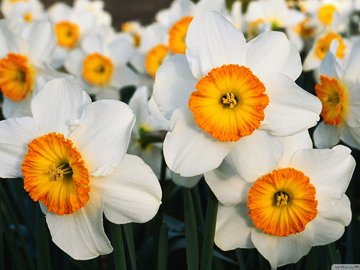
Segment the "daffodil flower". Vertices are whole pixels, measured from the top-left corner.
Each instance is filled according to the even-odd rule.
[[[321,114],[323,120],[316,128],[314,132],[314,143],[319,148],[326,148],[334,146],[341,140],[347,144],[355,148],[360,149],[360,98],[359,93],[360,89],[358,64],[360,57],[360,42],[357,42],[352,49],[348,59],[344,64],[336,58],[336,46],[328,52],[320,68],[320,79],[315,88],[316,94],[322,102],[323,106]]]
[[[26,7],[33,12],[34,12],[34,15],[37,15],[38,13],[42,13],[43,9],[43,4],[38,0],[5,0],[1,1],[1,11],[5,18],[11,18],[14,13],[14,8],[17,9],[21,8]]]
[[[65,67],[71,74],[75,75],[83,82],[84,86],[91,94],[95,94],[97,99],[104,98],[119,99],[119,89],[125,86],[138,84],[138,77],[136,73],[130,69],[127,65],[134,52],[134,46],[128,37],[120,34],[116,35],[111,35],[107,38],[100,34],[92,34],[86,36],[83,41],[81,48],[76,49],[71,52],[65,62]]]
[[[47,83],[42,91],[32,100],[31,107],[33,117],[13,118],[0,122],[0,176],[5,178],[24,177],[24,188],[33,200],[40,202],[54,243],[73,258],[80,260],[89,259],[112,252],[112,247],[104,231],[103,224],[103,215],[113,223],[122,224],[132,222],[146,222],[155,215],[161,202],[161,190],[158,180],[150,168],[138,157],[126,154],[131,132],[135,119],[134,115],[127,105],[119,101],[105,100],[92,103],[90,97],[69,79],[56,79]]]
[[[237,155],[240,160],[245,160],[254,151],[252,147],[266,142],[273,146],[277,136],[288,136],[307,129],[317,123],[321,109],[321,104],[319,100],[299,87],[294,81],[302,71],[301,63],[298,51],[288,40],[284,34],[279,32],[266,32],[247,44],[242,33],[236,30],[234,26],[217,12],[210,12],[195,18],[189,28],[186,41],[187,47],[186,55],[177,55],[169,58],[159,69],[154,86],[153,98],[163,116],[170,121],[171,129],[164,140],[164,156],[170,169],[184,176],[198,175],[217,168],[230,153]]]
[[[256,248],[269,262],[272,269],[291,263],[295,263],[310,251],[312,246],[324,245],[336,241],[343,235],[345,227],[349,224],[352,217],[349,198],[344,194],[351,179],[355,166],[355,160],[350,154],[350,149],[344,146],[337,146],[332,149],[312,149],[312,143],[309,135],[307,131],[282,139],[283,151],[275,153],[264,148],[257,148],[249,158],[245,169],[242,163],[234,159],[232,164],[225,162],[217,169],[205,174],[206,181],[220,202],[218,209],[214,242],[221,250],[230,250],[238,248]],[[244,170],[238,169],[237,164]]]

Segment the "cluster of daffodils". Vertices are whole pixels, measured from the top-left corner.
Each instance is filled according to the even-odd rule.
[[[169,8],[159,11],[151,25],[142,25],[136,21],[127,22],[117,29],[112,28],[110,15],[103,9],[104,3],[100,1],[76,0],[72,6],[58,3],[45,10],[38,0],[3,0],[1,8],[4,18],[0,23],[0,88],[3,95],[2,112],[6,120],[0,121],[0,176],[4,178],[24,178],[24,188],[32,200],[39,202],[55,244],[75,259],[87,259],[112,252],[112,247],[103,229],[103,214],[112,223],[146,222],[155,216],[161,203],[162,193],[159,182],[163,156],[169,170],[164,176],[187,188],[195,186],[203,177],[219,201],[214,243],[224,251],[239,248],[256,248],[269,262],[272,268],[296,262],[310,251],[312,246],[325,245],[338,240],[351,220],[350,202],[345,193],[355,168],[355,161],[349,148],[338,144],[340,140],[351,147],[360,149],[360,45],[356,36],[360,28],[350,31],[351,19],[360,2],[349,0],[308,0],[292,3],[281,0],[262,0],[250,2],[246,10],[236,1],[228,11],[223,0],[201,0],[195,4],[189,0],[175,0]],[[314,89],[304,89],[295,82],[304,71],[313,73]],[[128,104],[120,101],[130,85],[135,91]],[[314,146],[308,131],[313,126]]]

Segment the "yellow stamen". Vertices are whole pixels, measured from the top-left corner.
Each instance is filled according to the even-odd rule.
[[[29,62],[27,57],[19,54],[9,53],[7,56],[0,60],[0,87],[5,97],[15,102],[21,101],[27,97],[29,93],[33,90],[35,82],[35,70]]]
[[[321,115],[325,123],[329,125],[340,126],[345,122],[348,115],[349,109],[349,101],[348,92],[346,86],[341,82],[334,78],[329,77],[321,74],[320,78],[320,82],[316,84],[315,88],[316,94],[322,103],[322,110]]]
[[[189,25],[192,20],[192,17],[188,16],[186,16],[176,22],[169,31],[169,47],[170,51],[174,54],[185,54],[186,49],[186,45],[185,40],[187,32]]]
[[[343,57],[344,59],[346,46],[341,36],[338,34],[334,32],[329,32],[318,40],[315,46],[315,55],[321,60],[323,59],[328,51],[333,40],[336,39],[338,42],[338,47],[336,53],[336,57],[342,59]]]
[[[27,152],[22,163],[22,173],[24,177],[24,188],[29,194],[34,201],[40,201],[46,206],[49,211],[59,215],[64,215],[71,214],[85,206],[89,199],[90,185],[90,176],[81,155],[70,140],[65,138],[62,134],[50,133],[35,139],[29,143]]]
[[[60,21],[62,22],[58,22],[55,26],[55,32],[59,46],[70,49],[76,47],[78,43],[80,36],[80,32],[79,27],[75,24],[71,22],[67,21]]]
[[[114,69],[114,65],[110,59],[98,53],[94,53],[86,56],[83,62],[82,77],[83,75],[84,80],[90,84],[98,86],[104,86],[108,84],[111,79]]]
[[[197,90],[192,93],[188,102],[189,108],[192,112],[195,120],[199,127],[215,138],[221,141],[236,141],[243,137],[251,134],[259,127],[261,122],[264,118],[264,111],[269,102],[268,96],[265,93],[265,88],[262,82],[253,74],[249,68],[237,65],[224,65],[220,67],[212,69],[208,74],[199,80],[196,86]]]
[[[159,44],[153,48],[147,53],[145,61],[145,68],[148,74],[155,78],[155,77],[157,70],[164,60],[168,53],[168,49],[165,45],[161,44]]]
[[[25,12],[23,16],[24,21],[29,23],[30,22],[34,21],[33,20],[33,17],[31,12]]]
[[[284,168],[275,170],[257,179],[248,192],[248,201],[249,215],[253,222],[255,227],[263,231],[264,233],[281,237],[302,232],[307,224],[317,216],[317,201],[315,198],[316,191],[314,186],[310,182],[310,180],[304,173],[293,168]]]

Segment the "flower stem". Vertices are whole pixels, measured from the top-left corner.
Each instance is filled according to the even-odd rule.
[[[157,265],[156,269],[159,270],[166,270],[167,268],[168,247],[168,228],[166,224],[167,223],[162,223],[160,229],[158,237],[158,243],[157,262],[156,260]]]
[[[131,223],[127,224],[122,225],[124,232],[126,242],[128,249],[131,267],[132,270],[136,270],[137,269],[136,264],[136,254],[135,249],[133,232],[132,225]]]
[[[127,270],[126,263],[124,248],[121,225],[119,225],[111,223],[110,226],[111,230],[112,242],[114,248],[113,257],[114,255],[114,260],[115,270]]]
[[[41,212],[40,205],[36,210],[36,240],[37,262],[37,269],[40,270],[44,270],[51,269],[51,265],[49,249],[49,245],[48,232],[47,227],[45,223],[45,219],[43,213]]]

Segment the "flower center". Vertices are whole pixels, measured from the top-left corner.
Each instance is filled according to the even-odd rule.
[[[342,59],[343,57],[344,59],[346,46],[342,38],[339,34],[332,32],[330,32],[318,40],[315,46],[315,53],[317,57],[321,60],[324,58],[330,47],[332,41],[335,39],[338,41],[338,47],[336,53],[336,57]]]
[[[15,102],[22,101],[33,90],[35,82],[35,70],[29,62],[27,57],[19,54],[9,53],[7,56],[0,60],[0,87],[5,97]]]
[[[71,49],[72,48],[76,47],[80,37],[80,32],[79,27],[75,24],[68,21],[60,21],[62,22],[58,22],[55,26],[55,32],[57,39],[58,45],[62,47]]]
[[[322,75],[320,77],[320,82],[316,84],[315,88],[316,94],[322,103],[322,110],[321,115],[324,120],[325,124],[339,126],[346,120],[349,110],[349,99],[347,90],[345,85],[340,82],[337,79]]]
[[[311,19],[307,18],[305,19],[294,27],[294,31],[301,37],[304,39],[308,39],[313,37],[315,36],[315,32],[316,30],[314,26],[310,25],[310,20]]]
[[[33,16],[31,12],[26,12],[23,14],[23,18],[25,22],[29,22],[28,23],[33,21]]]
[[[169,31],[168,36],[169,34],[169,47],[170,51],[174,54],[185,54],[186,49],[186,45],[185,40],[187,32],[189,25],[192,20],[192,16],[185,16],[174,24]]]
[[[141,34],[137,31],[138,28],[136,24],[130,21],[131,22],[126,22],[121,24],[121,31],[124,32],[129,33],[132,37],[133,43],[135,47],[140,47],[141,41]]]
[[[35,139],[29,143],[27,152],[22,163],[22,171],[24,178],[24,188],[29,194],[34,201],[40,201],[47,207],[49,211],[59,215],[65,215],[70,214],[85,206],[89,199],[90,185],[89,187],[90,176],[81,155],[74,146],[72,142],[61,134],[54,133],[50,133]]]
[[[114,68],[113,62],[108,58],[98,53],[93,53],[88,55],[87,55],[83,62],[82,77],[83,75],[84,80],[90,84],[98,86],[103,86],[108,84],[112,76]]]
[[[265,93],[265,88],[262,82],[247,67],[231,64],[212,69],[208,74],[199,80],[196,86],[196,90],[191,95],[188,103],[189,107],[193,114],[198,126],[215,138],[221,141],[236,141],[245,136],[249,135],[260,126],[260,122],[264,119],[264,110],[270,101]]]
[[[329,26],[333,21],[334,14],[337,10],[336,6],[335,6],[331,4],[326,4],[319,8],[319,9],[317,13],[318,18],[321,23],[326,26]]]
[[[293,168],[284,168],[276,170],[257,179],[249,191],[248,196],[248,202],[249,214],[256,228],[261,229],[264,233],[277,236],[286,236],[303,231],[308,223],[316,217],[317,213],[317,202],[315,198],[316,191],[314,186],[310,182],[310,180],[304,173]]]
[[[155,78],[155,77],[157,70],[164,60],[167,55],[169,50],[168,49],[165,45],[161,44],[159,44],[153,48],[147,53],[145,61],[145,67],[148,74]]]

